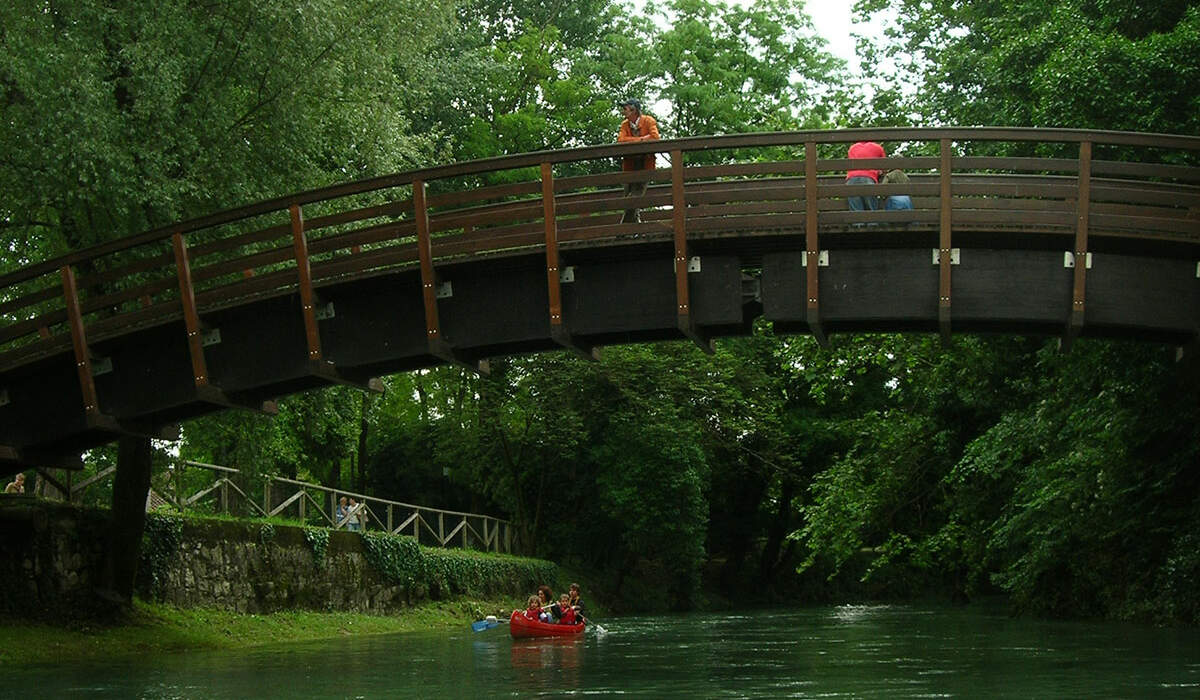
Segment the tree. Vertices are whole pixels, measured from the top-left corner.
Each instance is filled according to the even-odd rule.
[[[1069,0],[1048,5],[1027,0],[965,3],[861,0],[854,7],[861,18],[887,10],[897,17],[883,44],[867,48],[866,62],[883,66],[887,57],[897,69],[887,82],[916,89],[904,108],[935,124],[1037,126],[1112,129],[1191,134],[1200,126],[1200,96],[1193,87],[1200,76],[1200,59],[1192,49],[1200,38],[1200,4],[1187,0],[1156,3],[1153,7],[1129,0]]]

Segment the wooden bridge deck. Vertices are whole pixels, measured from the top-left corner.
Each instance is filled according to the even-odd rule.
[[[707,348],[711,337],[746,333],[759,314],[786,331],[813,333],[822,343],[829,332],[856,330],[1019,333],[1131,337],[1181,344],[1195,340],[1200,324],[1200,167],[1200,138],[1118,132],[950,127],[735,135],[543,152],[437,167],[295,194],[121,239],[0,276],[0,464],[62,466],[74,463],[78,452],[126,433],[164,436],[178,420],[231,406],[270,412],[272,397],[336,382],[374,388],[371,377],[450,361],[478,368],[491,356],[566,347],[587,356],[602,344],[687,337]],[[866,138],[907,155],[855,164],[909,172],[906,185],[845,186],[845,145]],[[912,211],[848,212],[844,198],[856,194],[910,194]],[[614,157],[654,151],[662,154],[655,172],[613,173]],[[622,185],[648,179],[646,195],[627,199]],[[641,207],[642,222],[621,224],[621,211]]]

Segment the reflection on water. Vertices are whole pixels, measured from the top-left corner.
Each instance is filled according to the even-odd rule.
[[[0,671],[0,697],[239,698],[338,698],[548,696],[568,694],[629,695],[640,697],[855,697],[1064,698],[1119,697],[1190,698],[1200,696],[1200,632],[1100,623],[1068,623],[1019,620],[977,609],[860,605],[749,613],[617,618],[604,621],[608,634],[585,633],[584,637],[510,640],[504,627],[482,632],[418,633],[381,637],[344,637],[336,640],[234,652],[180,654],[79,665],[47,663],[38,667]]]

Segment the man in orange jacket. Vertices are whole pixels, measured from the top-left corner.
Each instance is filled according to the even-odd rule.
[[[625,117],[619,126],[618,143],[638,142],[660,139],[656,119],[641,113],[641,102],[635,99],[628,99],[620,103]],[[656,156],[653,152],[643,155],[624,157],[622,163],[622,171],[654,170],[656,166]],[[641,196],[646,192],[647,182],[634,182],[626,184],[624,189],[626,196]],[[628,223],[640,221],[638,209],[627,209],[621,223]]]

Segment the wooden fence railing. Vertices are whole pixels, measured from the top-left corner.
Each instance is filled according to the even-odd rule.
[[[321,360],[318,287],[347,278],[373,276],[408,267],[419,268],[431,342],[438,339],[435,266],[465,256],[544,251],[551,269],[560,249],[617,244],[632,236],[674,242],[676,267],[686,279],[687,242],[705,238],[801,236],[811,257],[863,224],[936,234],[947,300],[952,250],[964,235],[1013,236],[1024,233],[1061,238],[1077,258],[1102,245],[1200,244],[1200,138],[1123,132],[1003,128],[902,128],[748,134],[589,147],[502,157],[407,172],[290,195],[160,228],[39,263],[0,276],[0,373],[59,353],[73,353],[87,413],[98,413],[90,344],[152,326],[183,320],[197,388],[208,386],[201,314],[263,298],[300,292],[311,360]],[[840,156],[847,142],[873,139],[906,156],[856,162],[856,167],[905,169],[913,175],[909,184],[874,186],[869,195],[910,194],[916,207],[910,211],[847,212],[844,198],[868,192],[842,182],[850,161]],[[664,152],[669,169],[577,175],[568,173],[609,168],[619,156]],[[1076,310],[1082,311],[1087,265],[1074,266]],[[650,183],[644,195],[626,198],[619,187],[635,180]],[[621,212],[633,205],[644,210],[642,223],[621,223]],[[549,274],[552,308],[557,277]]]
[[[230,513],[234,500],[251,514],[263,517],[294,517],[304,524],[312,522],[335,529],[371,529],[412,536],[423,544],[445,547],[456,546],[511,554],[513,537],[509,521],[484,515],[419,506],[271,475],[264,476],[263,493],[261,505],[238,484],[239,469],[187,460],[176,460],[161,480],[152,485],[148,506],[165,504],[181,512],[199,510],[202,506],[209,512]],[[117,468],[110,467],[75,484],[68,480],[64,485],[69,501],[77,503],[87,489],[112,477]],[[184,485],[184,470],[198,470],[210,473],[213,479],[191,489]],[[339,499],[344,496],[358,502],[343,518],[336,518]]]

